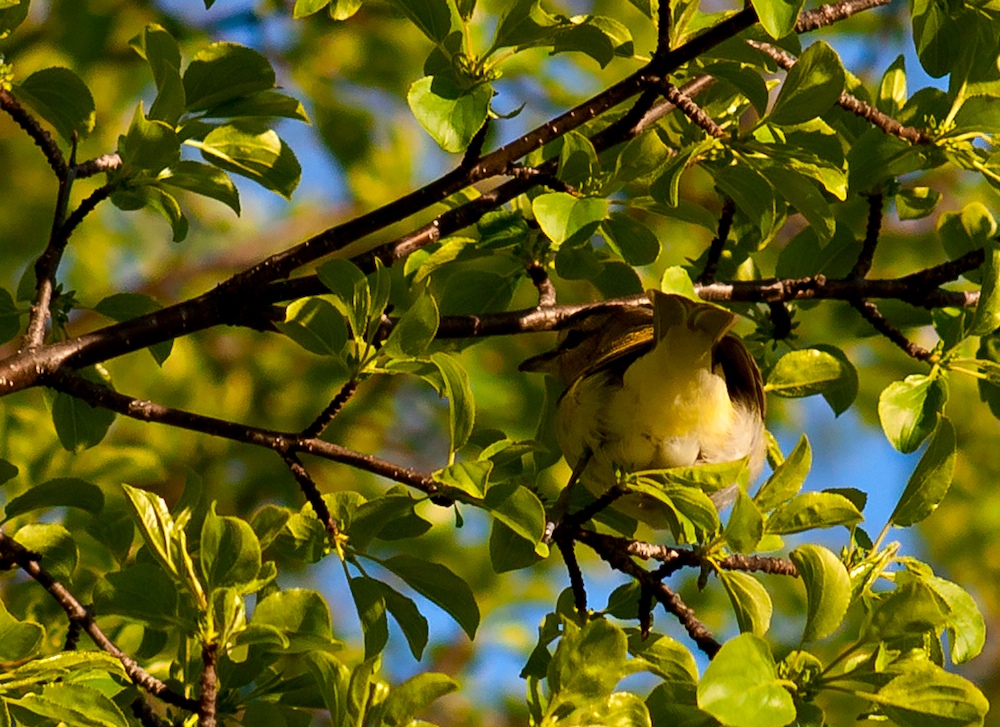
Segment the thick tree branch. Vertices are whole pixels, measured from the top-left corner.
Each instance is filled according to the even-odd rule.
[[[200,688],[198,709],[199,727],[216,727],[217,721],[218,677],[217,669],[218,663],[218,652],[216,643],[205,643],[202,648],[202,669],[200,681]]]
[[[168,704],[193,712],[198,709],[198,704],[193,700],[178,694],[143,669],[130,657],[119,649],[101,630],[85,607],[61,584],[52,577],[40,564],[37,558],[29,551],[0,530],[0,560],[15,563],[44,588],[48,591],[66,613],[71,622],[79,623],[98,647],[120,661],[129,677],[135,684]]]

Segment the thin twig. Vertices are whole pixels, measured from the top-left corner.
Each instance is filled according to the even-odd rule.
[[[895,326],[884,317],[873,302],[858,299],[849,301],[854,308],[878,331],[912,358],[923,361],[929,361],[932,356],[932,352],[911,341]]]
[[[37,558],[19,543],[0,531],[0,556],[4,560],[13,561],[39,584],[46,589],[67,614],[71,622],[77,622],[99,648],[116,658],[121,662],[127,675],[137,685],[168,704],[193,712],[197,711],[198,705],[196,701],[178,694],[147,672],[113,643],[101,630],[85,607],[61,584],[52,577],[40,564]]]
[[[551,280],[545,267],[536,261],[531,263],[527,268],[530,279],[538,291],[539,296],[537,307],[542,308],[551,306],[556,304],[556,290]]]
[[[884,204],[884,197],[881,192],[868,195],[869,212],[866,229],[866,233],[862,248],[857,260],[847,278],[864,279],[871,270],[875,253],[879,240]]]
[[[885,133],[898,137],[915,144],[924,144],[932,141],[931,137],[921,130],[911,127],[904,126],[891,117],[845,91],[840,94],[837,104],[846,110],[865,119]],[[746,40],[748,45],[764,53],[774,60],[779,66],[787,71],[795,65],[796,59],[789,53],[768,43],[751,40]]]
[[[768,574],[795,577],[799,576],[797,568],[791,560],[776,557],[735,554],[727,557],[718,562],[719,567],[726,570],[737,570],[747,572],[760,572]]]
[[[892,0],[845,0],[837,3],[823,5],[815,9],[801,13],[795,27],[794,32],[801,34],[842,21],[859,12],[890,4]]]
[[[330,511],[317,486],[311,476],[294,454],[288,453],[282,456],[317,517],[324,526],[332,546],[336,547],[338,538],[340,534],[339,528],[334,520]]]
[[[265,429],[198,414],[127,396],[68,372],[58,371],[46,377],[46,384],[95,406],[107,409],[140,421],[155,422],[270,449],[281,454],[298,451],[351,466],[401,483],[440,499],[447,496],[444,488],[429,475],[351,450],[336,444],[318,439],[302,439],[298,434]]]
[[[705,286],[714,282],[720,260],[734,220],[736,208],[734,200],[726,195],[724,200],[716,235],[711,242],[704,268],[698,282]]]
[[[580,530],[577,534],[579,541],[585,543],[614,568],[634,578],[643,586],[650,588],[654,596],[668,612],[674,615],[702,651],[711,659],[722,646],[713,636],[710,631],[696,616],[693,610],[671,589],[656,576],[646,570],[632,560],[630,556],[615,548],[607,548],[602,538],[590,531]]]
[[[585,618],[588,612],[587,603],[587,596],[581,571],[576,557],[573,539],[568,537],[558,537],[555,542],[562,556],[568,572],[574,599],[574,603],[581,618]]]
[[[358,383],[357,379],[351,379],[344,384],[328,405],[300,435],[304,438],[310,438],[319,437],[357,390]]]
[[[81,179],[112,171],[121,167],[122,163],[122,159],[118,153],[114,152],[80,163],[74,167],[76,178]]]
[[[8,114],[29,136],[42,151],[49,165],[61,181],[66,175],[68,167],[61,151],[52,137],[28,111],[24,109],[14,96],[7,90],[0,88],[0,108]]]
[[[680,110],[698,126],[715,138],[725,138],[728,133],[720,126],[702,109],[692,99],[671,83],[666,82],[662,85],[664,97]]]

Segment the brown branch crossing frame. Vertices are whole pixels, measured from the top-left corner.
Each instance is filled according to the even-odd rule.
[[[659,46],[648,64],[582,104],[493,152],[481,154],[483,133],[455,170],[386,206],[326,230],[231,277],[209,292],[141,317],[59,342],[43,343],[50,297],[61,255],[74,228],[113,190],[102,186],[64,219],[57,214],[49,244],[38,261],[42,274],[28,335],[21,350],[0,361],[0,397],[34,386],[48,386],[123,415],[268,448],[282,457],[305,488],[315,487],[296,455],[304,453],[349,465],[410,486],[440,504],[450,502],[450,492],[429,475],[319,440],[318,436],[355,389],[347,386],[303,433],[278,432],[174,409],[119,393],[81,378],[75,370],[200,330],[227,324],[269,329],[273,304],[325,291],[315,276],[286,279],[296,270],[424,210],[475,183],[499,176],[510,178],[496,188],[437,217],[413,231],[354,260],[369,269],[377,256],[387,266],[463,227],[534,186],[554,179],[554,161],[529,168],[518,164],[525,155],[638,95],[638,99],[617,121],[589,138],[598,152],[629,140],[678,106],[713,136],[725,134],[691,99],[714,81],[708,77],[697,78],[679,89],[670,85],[669,74],[719,43],[734,37],[757,22],[755,12],[749,5],[678,48],[669,50],[667,24],[662,21]],[[877,239],[877,225],[872,221],[866,255],[849,278],[834,280],[821,277],[715,283],[713,268],[696,289],[705,300],[776,304],[805,299],[849,300],[888,337],[895,337],[890,325],[879,320],[871,299],[892,298],[927,307],[976,305],[977,294],[942,290],[940,286],[983,264],[983,250],[897,279],[871,280],[866,277]],[[711,657],[721,645],[662,579],[680,567],[703,567],[695,552],[602,536],[571,520],[563,526],[556,540],[567,559],[579,604],[586,598],[581,578],[574,574],[573,543],[584,542],[612,566],[638,580],[646,597],[657,600],[684,625],[692,639]],[[0,561],[20,567],[43,586],[102,649],[120,659],[134,682],[164,701],[201,715],[203,725],[215,722],[215,645],[205,645],[201,699],[194,700],[178,695],[143,670],[104,636],[90,615],[66,589],[51,578],[28,551],[0,531]],[[558,329],[585,306],[554,305],[554,289],[542,270],[528,268],[542,304],[532,309],[490,315],[443,318],[438,337],[479,337]],[[66,193],[72,181],[116,168],[122,161],[115,153],[77,164],[66,160],[51,137],[8,91],[0,89],[0,106],[40,147]],[[794,30],[803,34],[889,2],[885,0],[844,0],[802,14]],[[922,130],[906,128],[845,93],[838,103],[882,129],[916,144],[930,141]],[[796,576],[794,565],[780,559],[732,556],[713,566]],[[781,50],[755,44],[787,68],[795,61]],[[663,563],[654,572],[644,569],[634,558],[655,559]],[[727,236],[728,222],[719,224],[719,254]],[[637,299],[622,299],[594,305],[628,305]],[[336,525],[326,514],[327,531],[336,538]]]

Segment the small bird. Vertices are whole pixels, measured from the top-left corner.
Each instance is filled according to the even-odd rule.
[[[647,293],[653,306],[621,306],[585,311],[562,336],[556,349],[522,362],[521,371],[542,371],[559,377],[567,387],[557,403],[556,437],[566,461],[587,487],[598,496],[617,483],[617,470],[628,472],[726,462],[747,458],[752,479],[762,470],[766,450],[763,385],[760,370],[740,339],[729,333],[738,316],[715,305],[653,290]],[[616,502],[615,507],[655,527],[664,527],[662,518],[655,513],[663,507],[647,496],[631,495]],[[712,495],[719,508],[735,497],[735,487]]]

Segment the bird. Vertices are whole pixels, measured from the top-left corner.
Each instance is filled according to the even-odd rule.
[[[618,473],[728,462],[745,459],[752,479],[761,474],[766,452],[764,387],[760,370],[743,342],[730,331],[737,321],[737,315],[716,305],[650,289],[647,293],[650,304],[598,307],[579,313],[569,321],[555,349],[522,362],[521,371],[545,372],[560,379],[566,387],[558,400],[555,417],[556,439],[567,463],[574,471],[570,486],[578,479],[597,496],[602,494],[618,483]],[[615,508],[659,529],[666,526],[661,504],[648,495],[631,494],[616,501]],[[711,495],[719,510],[736,498],[735,485]]]

